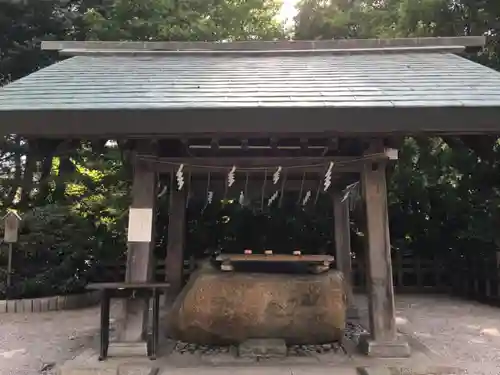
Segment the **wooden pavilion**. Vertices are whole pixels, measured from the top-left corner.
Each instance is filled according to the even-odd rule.
[[[409,354],[408,345],[399,339],[396,331],[386,187],[386,167],[405,134],[435,134],[495,133],[500,130],[500,74],[457,55],[468,48],[481,48],[486,40],[482,37],[413,39],[250,42],[223,43],[131,42],[43,42],[42,47],[71,57],[41,70],[0,89],[0,133],[53,138],[125,138],[136,140],[136,158],[129,226],[127,281],[144,282],[152,278],[153,222],[159,172],[172,175],[170,215],[166,267],[172,293],[178,293],[181,287],[187,194],[214,192],[214,197],[240,193],[270,196],[280,189],[273,188],[273,173],[279,166],[287,181],[285,188],[295,190],[302,196],[307,192],[331,194],[334,204],[337,266],[350,278],[349,209],[341,191],[355,181],[361,181],[366,215],[370,328],[371,337],[366,346],[368,354],[383,356],[405,356]],[[127,305],[124,340],[138,340],[143,332],[146,310],[133,301]],[[237,176],[228,188],[227,179],[231,169]],[[322,181],[329,170],[331,175],[331,187]],[[176,181],[180,175],[186,188],[180,189]],[[207,189],[207,170],[211,171],[211,180]]]

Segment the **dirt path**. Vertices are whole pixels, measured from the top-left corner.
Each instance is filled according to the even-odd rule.
[[[471,375],[500,375],[500,309],[444,296],[397,296],[397,323],[412,333],[432,351],[448,359],[451,363],[468,370]],[[40,373],[44,364],[61,363],[75,356],[83,347],[88,345],[97,332],[99,321],[99,312],[98,307],[84,310],[35,314],[0,314],[0,375],[35,375]],[[366,309],[366,299],[360,298],[359,303],[362,310]],[[114,306],[115,317],[119,306]]]
[[[99,319],[99,309],[95,307],[89,309],[31,314],[0,314],[0,375],[33,375],[42,373],[51,374],[51,365],[63,362],[73,357],[84,347],[89,344],[98,331]],[[48,371],[41,372],[44,366]]]
[[[428,348],[432,352],[441,357],[454,366],[462,368],[472,375],[500,375],[500,308],[493,307],[478,303],[439,295],[400,295],[396,297],[397,324],[405,332],[409,332]],[[362,296],[355,296],[362,312],[366,313],[366,298]]]
[[[406,296],[397,298],[398,323],[410,326],[415,336],[429,348],[433,351],[461,367],[467,369],[470,374],[479,375],[500,375],[500,309],[473,302],[442,296]]]

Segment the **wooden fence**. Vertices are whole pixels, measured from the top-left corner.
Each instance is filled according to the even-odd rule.
[[[426,258],[405,256],[401,256],[400,253],[396,253],[392,256],[393,276],[393,284],[396,292],[403,293],[444,293],[449,291],[449,275],[443,261],[436,258]],[[363,291],[366,285],[366,267],[365,262],[360,259],[353,259],[352,265],[353,269],[353,281],[356,289]]]
[[[403,256],[399,253],[395,253],[392,258],[393,270],[393,280],[396,293],[447,293],[457,296],[495,304],[500,303],[500,254],[497,261],[496,256],[451,256],[445,259],[436,257]],[[99,268],[97,281],[123,280],[125,276],[125,263],[103,264]],[[355,290],[362,292],[365,288],[366,282],[366,269],[364,260],[354,258],[352,262],[353,272],[353,279]],[[155,280],[160,281],[165,280],[165,260],[159,260],[156,265],[155,272]],[[184,261],[186,279],[193,269],[193,262]]]

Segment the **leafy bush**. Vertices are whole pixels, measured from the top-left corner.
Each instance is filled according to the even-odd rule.
[[[12,284],[10,288],[6,288],[6,273],[2,274],[0,286],[0,298],[33,298],[52,295],[78,293],[84,291],[85,285],[97,274],[99,263],[108,258],[114,258],[123,250],[121,233],[114,233],[102,224],[97,224],[88,218],[82,217],[66,206],[48,205],[31,210],[24,215],[18,243],[14,245],[13,260]],[[2,268],[6,270],[7,258],[6,245],[1,257]]]

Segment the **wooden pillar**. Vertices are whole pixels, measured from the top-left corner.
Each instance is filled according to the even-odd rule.
[[[126,282],[147,282],[152,280],[152,273],[154,261],[154,229],[157,175],[153,170],[149,169],[147,165],[136,160],[134,171],[132,191],[132,202],[129,214],[128,241],[128,247],[126,277]],[[132,299],[125,302],[125,317],[123,329],[121,333],[121,341],[132,342],[141,341],[146,331],[149,307],[145,301],[140,299]]]
[[[375,164],[366,163],[362,172],[362,184],[366,208],[367,248],[367,288],[369,308],[370,338],[361,343],[367,355],[378,357],[407,357],[410,353],[409,344],[398,336],[396,328],[395,315],[394,290],[393,286],[387,200],[386,173],[385,163],[380,162]]]
[[[168,239],[166,261],[165,263],[166,277],[170,284],[169,293],[169,299],[175,298],[182,288],[184,251],[185,243],[186,219],[186,192],[175,189],[171,192],[170,201],[170,205],[168,231]]]
[[[337,269],[343,273],[345,280],[348,307],[347,314],[348,319],[358,318],[357,307],[356,309],[352,288],[352,282],[351,248],[350,229],[349,202],[348,199],[342,202],[343,196],[342,190],[336,190],[332,195],[334,214],[334,226],[335,248],[335,260],[337,265]]]

